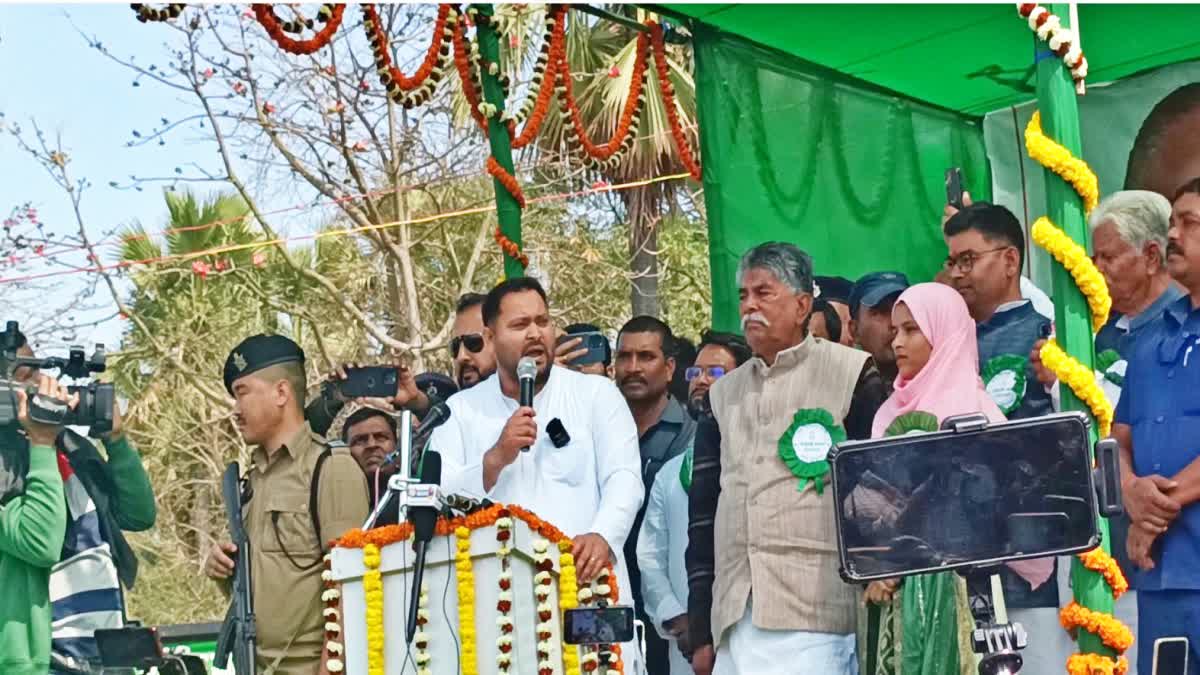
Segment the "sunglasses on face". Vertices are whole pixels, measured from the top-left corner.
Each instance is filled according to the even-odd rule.
[[[689,382],[697,378],[706,373],[712,379],[718,379],[727,373],[725,367],[715,366],[704,368],[692,366],[686,369],[685,374],[685,379]]]
[[[482,335],[478,333],[470,333],[454,337],[450,340],[449,345],[450,354],[452,358],[456,358],[461,347],[465,346],[470,353],[478,353],[484,348],[484,339]]]

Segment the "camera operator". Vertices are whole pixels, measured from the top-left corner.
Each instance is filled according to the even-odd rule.
[[[18,675],[45,673],[50,668],[52,611],[49,596],[51,569],[59,559],[66,531],[67,510],[62,481],[53,446],[62,428],[37,422],[30,418],[28,394],[17,387],[13,403],[21,429],[6,427],[0,430],[0,580],[5,590],[0,596],[0,672]],[[49,376],[38,376],[38,396],[76,405],[77,399],[68,397],[64,387]]]
[[[51,673],[86,673],[100,658],[94,635],[96,629],[119,628],[125,624],[123,589],[132,587],[136,580],[138,561],[121,531],[143,531],[152,527],[156,518],[155,500],[150,481],[136,450],[126,440],[119,408],[113,405],[112,430],[99,435],[105,447],[107,460],[89,439],[66,427],[54,437],[58,471],[62,480],[66,508],[65,541],[48,582],[54,598],[51,607],[54,618]],[[40,376],[39,370],[21,367],[13,374],[17,381],[30,381]],[[18,355],[31,358],[36,356],[23,335],[18,334]]]

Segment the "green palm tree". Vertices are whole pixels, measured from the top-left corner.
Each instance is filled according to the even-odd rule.
[[[606,141],[617,126],[629,87],[636,59],[637,33],[630,28],[576,11],[568,12],[567,55],[574,81],[572,87],[587,129],[594,141]],[[633,315],[660,315],[657,229],[684,182],[670,181],[620,191],[630,233],[631,306]],[[634,145],[617,168],[599,173],[598,177],[615,184],[685,171],[675,150],[652,58],[648,58],[645,79],[645,100]],[[527,77],[541,44],[526,37],[537,33],[544,20],[544,12],[530,10],[527,6],[509,4],[496,6],[503,62],[513,82]],[[696,139],[695,85],[692,75],[690,46],[667,45],[669,73],[681,122],[694,148]],[[562,145],[564,131],[559,121],[555,100],[534,148],[528,150],[534,155],[557,155]],[[607,10],[640,21],[657,16],[629,5],[608,5]],[[463,101],[456,101],[455,118],[462,124],[471,124]]]

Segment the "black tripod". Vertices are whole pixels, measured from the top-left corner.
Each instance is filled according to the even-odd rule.
[[[962,572],[966,582],[968,594],[968,602],[975,626],[972,635],[972,650],[983,657],[978,667],[980,675],[1014,675],[1021,670],[1023,659],[1019,652],[1028,645],[1027,631],[1018,623],[997,623],[991,581],[992,576],[998,572],[998,567],[985,568],[971,568]]]

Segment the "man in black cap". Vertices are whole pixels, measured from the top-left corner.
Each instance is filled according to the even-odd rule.
[[[876,272],[865,275],[856,282],[850,295],[850,307],[852,314],[849,331],[860,348],[870,353],[890,393],[897,374],[896,358],[891,344],[895,333],[892,323],[892,308],[900,294],[910,286],[907,277],[900,272]]]
[[[284,675],[311,675],[320,668],[324,631],[321,566],[329,541],[364,522],[368,515],[367,486],[363,473],[346,448],[330,449],[305,421],[303,402],[306,386],[303,352],[297,344],[283,336],[256,335],[243,341],[231,353],[224,367],[224,385],[235,399],[234,417],[246,443],[253,446],[252,463],[244,475],[242,512],[250,542],[252,594],[258,621],[256,665],[259,670]],[[204,566],[208,577],[225,583],[233,572],[236,547],[227,541],[214,545]]]
[[[838,276],[814,276],[814,298],[825,301],[836,312],[841,326],[840,339],[834,340],[845,346],[854,346],[853,337],[847,328],[853,317],[850,306],[850,299],[854,284],[848,279]]]

